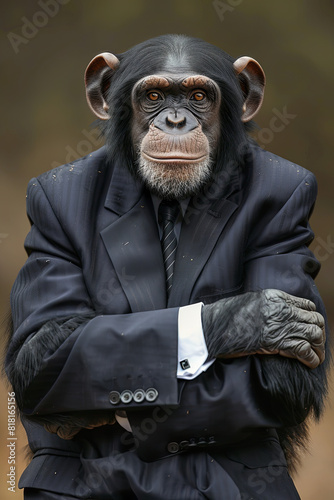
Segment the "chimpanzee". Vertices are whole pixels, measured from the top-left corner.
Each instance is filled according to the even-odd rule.
[[[248,133],[263,98],[265,77],[261,66],[249,56],[235,59],[218,48],[199,39],[178,35],[165,35],[144,42],[117,56],[105,52],[93,58],[85,75],[88,103],[100,120],[106,146],[81,159],[41,175],[29,183],[26,208],[32,226],[25,243],[28,258],[13,287],[11,299],[14,326],[6,361],[6,371],[12,383],[34,457],[19,482],[29,500],[66,498],[167,500],[216,499],[299,499],[288,472],[305,442],[308,416],[320,417],[327,388],[326,376],[329,356],[325,356],[325,309],[313,281],[320,267],[308,247],[313,237],[308,221],[316,198],[316,180],[310,172],[257,146]]]

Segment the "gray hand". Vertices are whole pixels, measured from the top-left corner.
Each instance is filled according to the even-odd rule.
[[[82,412],[74,412],[65,414],[54,418],[54,422],[50,417],[51,422],[44,423],[44,427],[48,432],[56,434],[61,438],[65,440],[70,440],[79,432],[83,429],[93,429],[93,428],[105,425],[112,425],[116,422],[114,412],[110,411],[84,411]]]
[[[323,316],[317,312],[314,303],[306,299],[293,296],[278,290],[268,289],[263,292],[263,317],[264,321],[261,340],[260,339],[261,349],[257,352],[271,354],[278,354],[288,357],[295,358],[311,368],[315,368],[325,360],[325,325]]]
[[[283,356],[295,358],[311,368],[315,368],[324,361],[325,343],[324,320],[321,314],[316,312],[314,303],[306,299],[293,296],[279,290],[270,289],[257,292],[250,292],[213,303],[202,308],[202,320],[204,333],[210,357],[232,357],[258,353],[263,354],[279,354]]]

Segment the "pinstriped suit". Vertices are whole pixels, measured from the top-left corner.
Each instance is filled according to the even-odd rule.
[[[25,418],[24,422],[35,457],[22,476],[20,485],[72,495],[78,498],[147,499],[290,499],[299,498],[286,469],[286,463],[275,430],[283,425],[294,425],[287,415],[273,411],[275,405],[268,393],[261,369],[261,356],[252,356],[231,360],[217,360],[208,370],[193,381],[178,381],[176,377],[178,307],[200,301],[208,303],[249,290],[275,288],[312,299],[324,315],[324,308],[311,279],[318,271],[318,264],[307,247],[313,236],[307,221],[316,197],[316,181],[311,173],[283,159],[254,147],[244,167],[221,173],[204,193],[190,202],[182,227],[177,251],[173,284],[167,308],[161,247],[150,195],[123,167],[106,164],[104,148],[72,164],[61,167],[30,181],[26,203],[32,227],[25,243],[29,256],[13,287],[12,300],[15,332],[7,356],[8,364],[20,343],[49,320],[94,311],[96,317],[75,331],[54,353],[45,356],[39,373],[26,391],[24,415],[87,410],[126,410],[134,432],[134,437],[116,424],[82,431],[72,440],[66,442]],[[155,388],[158,397],[153,401],[110,404],[109,392]],[[195,445],[183,452],[181,442]],[[180,447],[171,449],[170,442]],[[202,437],[206,445],[198,445]]]

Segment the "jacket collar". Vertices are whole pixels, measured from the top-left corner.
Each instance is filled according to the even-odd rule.
[[[105,202],[105,207],[121,216],[126,213],[139,201],[143,194],[144,190],[143,184],[130,173],[126,165],[118,163],[114,167]]]

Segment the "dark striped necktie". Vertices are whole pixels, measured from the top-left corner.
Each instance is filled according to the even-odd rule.
[[[158,213],[159,223],[161,224],[163,232],[161,241],[166,277],[166,285],[167,297],[168,299],[172,286],[173,272],[177,245],[177,241],[174,230],[174,226],[180,210],[179,204],[176,200],[172,201],[166,201],[164,200],[160,203]]]

